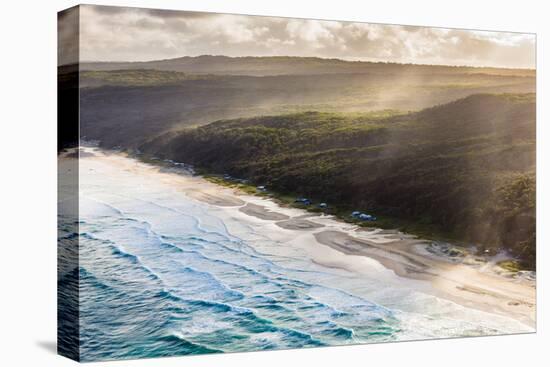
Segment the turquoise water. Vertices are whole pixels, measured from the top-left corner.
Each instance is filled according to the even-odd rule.
[[[315,263],[303,252],[282,245],[250,224],[233,221],[229,230],[229,220],[207,204],[191,199],[156,179],[91,158],[85,158],[81,167],[80,227],[80,265],[78,270],[80,297],[81,357],[83,361],[311,347],[457,336],[497,334],[516,330],[519,323],[502,324],[501,318],[492,319],[485,314],[464,308],[405,286],[398,288],[395,277],[369,276],[325,267]],[[243,226],[237,231],[233,230],[236,225]],[[66,237],[75,236],[67,230]]]

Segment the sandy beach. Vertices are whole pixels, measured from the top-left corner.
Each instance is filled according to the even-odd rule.
[[[112,155],[98,153],[89,156],[111,165],[118,165],[121,170],[148,175],[153,174],[167,184],[192,199],[208,204],[212,210],[227,218],[228,231],[232,230],[231,223],[236,221],[262,227],[262,234],[277,241],[280,246],[300,246],[307,250],[314,262],[352,273],[362,273],[366,268],[363,264],[369,264],[370,272],[374,268],[381,272],[393,272],[397,282],[420,287],[425,292],[466,307],[515,319],[534,331],[536,323],[536,298],[535,281],[506,274],[499,274],[494,263],[488,259],[481,263],[471,264],[427,251],[429,242],[397,231],[387,230],[366,230],[326,215],[312,215],[300,209],[281,207],[270,199],[251,195],[212,183],[199,176],[193,176],[175,167],[171,169],[161,168],[132,159],[133,164],[129,166],[127,158],[119,159],[122,154]]]
[[[240,211],[248,215],[264,220],[275,221],[287,220],[290,217],[281,213],[270,211],[266,207],[248,202],[239,208]]]
[[[468,265],[450,263],[444,259],[418,252],[416,245],[426,243],[421,240],[411,239],[395,240],[381,244],[363,239],[359,239],[344,233],[333,231],[317,232],[315,236],[320,243],[331,247],[347,254],[367,256],[376,260],[386,267],[394,271],[398,276],[428,281],[437,295],[468,307],[512,317],[526,324],[535,327],[535,302],[536,294],[534,284],[520,283],[488,271],[483,271]]]
[[[372,240],[361,238],[361,233],[370,233],[365,231],[355,230],[350,233],[326,229],[326,225],[318,222],[320,215],[303,219],[299,215],[292,217],[247,201],[256,198],[252,198],[237,191],[231,192],[247,203],[238,209],[242,212],[262,220],[276,221],[276,225],[284,229],[297,232],[306,231],[311,232],[319,246],[328,246],[344,254],[364,256],[376,260],[385,267],[395,272],[397,276],[425,281],[431,285],[434,294],[465,306],[514,318],[531,327],[535,327],[536,301],[535,283],[510,279],[487,270],[478,269],[468,265],[451,263],[446,259],[418,250],[417,246],[428,245],[426,241],[392,230],[382,230],[374,231]],[[229,196],[225,187],[212,188],[218,196],[218,203]],[[339,265],[346,270],[353,270],[349,263],[344,262]],[[232,204],[233,200],[216,205],[227,206]]]

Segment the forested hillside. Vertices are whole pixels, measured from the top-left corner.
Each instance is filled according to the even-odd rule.
[[[101,140],[105,146],[137,146],[145,140],[170,130],[209,123],[216,120],[313,111],[336,112],[361,112],[385,109],[394,109],[406,112],[418,110],[479,93],[524,93],[536,91],[533,76],[506,75],[506,69],[499,69],[504,75],[495,75],[466,72],[467,68],[427,67],[421,68],[422,73],[402,72],[391,72],[398,67],[386,64],[387,75],[380,72],[357,74],[346,73],[317,75],[285,75],[263,76],[208,75],[154,70],[83,71],[80,75],[80,131],[85,138]],[[442,68],[453,72],[437,73]]]
[[[382,215],[405,219],[437,228],[457,238],[494,248],[503,247],[522,258],[527,266],[534,267],[535,249],[535,100],[534,94],[478,94],[413,113],[398,112],[394,110],[366,113],[330,113],[308,112],[217,121],[204,126],[166,133],[140,146],[142,150],[150,154],[192,164],[210,171],[249,179],[279,192],[307,196],[342,208],[369,211]]]

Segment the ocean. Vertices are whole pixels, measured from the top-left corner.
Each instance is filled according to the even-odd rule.
[[[80,206],[79,233],[70,233],[71,225],[61,229],[61,238],[79,238],[80,351],[82,361],[267,350],[498,334],[531,331],[529,327],[509,318],[467,308],[431,294],[427,285],[420,281],[400,278],[372,259],[356,259],[362,266],[360,273],[324,264],[315,259],[316,251],[323,251],[336,262],[346,257],[291,231],[275,227],[273,223],[254,218],[247,219],[237,208],[219,207],[194,199],[169,177],[190,175],[181,170],[157,170],[137,160],[116,154],[104,157],[98,149],[90,149],[95,156],[82,157],[80,165]],[[75,241],[65,241],[65,246],[74,246]],[[194,177],[192,183],[200,183],[201,178]]]

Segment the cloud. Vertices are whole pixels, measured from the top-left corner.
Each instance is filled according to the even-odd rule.
[[[71,8],[58,13],[58,65],[74,64],[78,63],[79,57],[78,27],[79,15],[78,8]]]
[[[361,23],[207,13],[96,6],[81,6],[81,39],[80,50],[81,60],[125,61],[149,60],[206,54],[236,56],[273,56],[277,55],[304,56],[396,62],[533,68],[535,64],[535,36],[530,34],[509,33]]]

